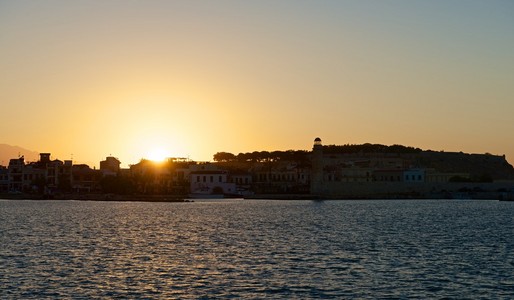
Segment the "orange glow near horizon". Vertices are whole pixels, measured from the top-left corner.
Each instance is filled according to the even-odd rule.
[[[167,152],[167,151],[162,148],[158,147],[156,148],[154,148],[148,151],[144,157],[145,158],[155,162],[163,162],[166,158],[170,157]]]
[[[514,84],[514,51],[512,3],[502,1],[472,1],[463,5],[441,1],[418,1],[403,5],[386,1],[335,1],[326,3],[285,1],[273,4],[257,1],[234,2],[202,1],[124,1],[122,5],[116,1],[56,1],[49,2],[0,1],[0,95],[2,110],[0,143],[19,146],[35,152],[50,152],[55,159],[69,159],[95,167],[109,154],[119,158],[123,167],[137,163],[143,158],[160,160],[164,157],[186,157],[196,161],[211,161],[216,152],[244,153],[256,151],[309,150],[315,137],[320,136],[326,144],[399,144],[427,150],[503,154],[514,163],[514,141],[505,134],[514,131]]]

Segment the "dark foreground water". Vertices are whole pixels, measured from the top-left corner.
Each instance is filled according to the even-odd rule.
[[[491,201],[267,201],[232,200],[217,202],[174,203],[144,203],[57,201],[0,201],[0,299],[57,298],[89,299],[94,298],[144,299],[193,298],[339,298],[461,298],[505,299],[514,298],[514,203]]]

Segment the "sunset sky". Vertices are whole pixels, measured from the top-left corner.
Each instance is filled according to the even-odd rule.
[[[514,1],[435,0],[333,1],[156,1],[98,1],[58,0],[12,1],[0,0],[0,81],[1,125],[0,142],[42,152],[52,152],[53,158],[70,159],[93,166],[110,154],[119,158],[125,167],[155,153],[210,161],[214,152],[225,151],[235,153],[259,150],[308,150],[317,135],[327,144],[367,143],[400,144],[434,150],[503,154],[514,164]]]

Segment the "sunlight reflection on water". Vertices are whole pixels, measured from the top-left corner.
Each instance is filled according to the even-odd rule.
[[[0,201],[0,289],[0,298],[211,298],[392,298],[476,298],[514,298],[514,240],[514,204],[495,201],[260,201],[233,201],[177,203],[99,202],[62,201]]]

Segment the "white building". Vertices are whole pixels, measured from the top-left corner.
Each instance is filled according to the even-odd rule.
[[[228,175],[226,171],[218,170],[200,170],[198,171],[194,171],[190,173],[190,190],[191,194],[196,195],[203,195],[226,194],[236,194],[236,184],[228,182]]]

